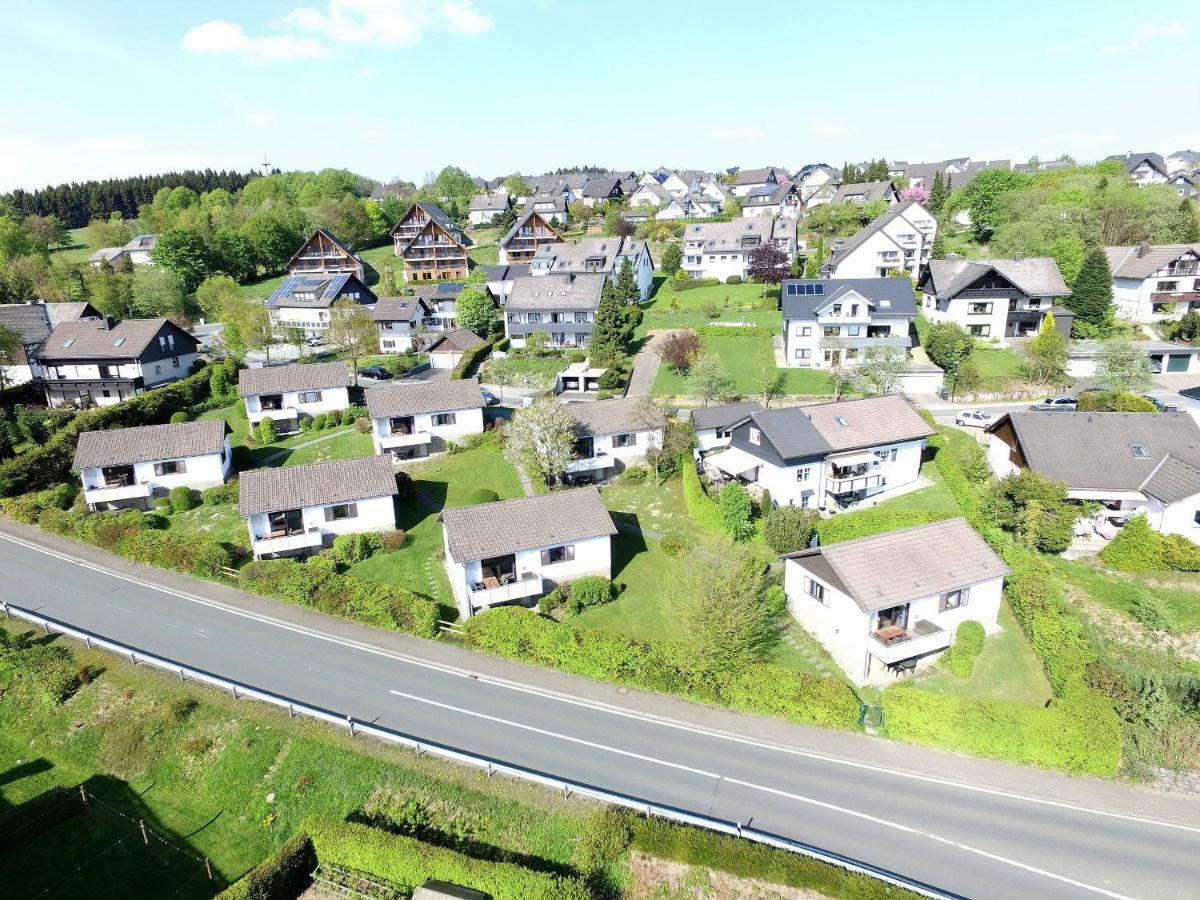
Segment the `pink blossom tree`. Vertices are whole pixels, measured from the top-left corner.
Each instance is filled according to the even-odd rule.
[[[925,205],[930,199],[930,190],[922,186],[911,186],[900,191],[899,196],[901,200],[912,200]]]

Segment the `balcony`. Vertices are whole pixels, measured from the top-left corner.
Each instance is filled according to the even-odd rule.
[[[484,586],[481,582],[478,586],[473,585],[469,592],[469,600],[473,609],[507,603],[541,595],[545,592],[543,577],[531,573],[524,573],[512,582],[491,587]]]
[[[431,434],[426,431],[417,431],[409,433],[393,433],[384,437],[380,437],[380,446],[384,449],[418,446],[431,443]]]
[[[1191,302],[1200,301],[1200,291],[1183,291],[1179,292],[1155,292],[1151,293],[1150,297],[1152,304],[1167,304],[1179,302]]]
[[[261,418],[268,418],[277,421],[287,421],[296,419],[298,415],[297,410],[286,408],[264,408],[257,411],[249,410],[250,414],[258,416]]]
[[[85,487],[85,501],[90,504],[111,502],[148,497],[150,493],[150,484],[131,484],[115,483],[110,485],[102,484],[95,487]]]
[[[831,474],[827,474],[826,488],[827,492],[835,496],[881,486],[886,483],[883,475],[873,474],[836,478]]]
[[[283,534],[272,536],[255,537],[253,541],[253,551],[256,556],[294,552],[321,547],[323,543],[323,536],[319,529],[314,528],[305,532],[291,535]]]
[[[613,459],[607,454],[602,453],[597,455],[574,460],[567,463],[566,472],[569,474],[606,469],[613,465]]]
[[[952,642],[952,633],[931,622],[917,619],[911,629],[892,626],[871,632],[875,642],[870,652],[883,663],[891,665],[916,657],[946,649]]]

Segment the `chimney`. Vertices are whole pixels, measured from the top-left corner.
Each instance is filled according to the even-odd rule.
[[[1141,258],[1148,254],[1150,247],[1147,241],[1143,241],[1138,245],[1137,252],[1137,257]]]

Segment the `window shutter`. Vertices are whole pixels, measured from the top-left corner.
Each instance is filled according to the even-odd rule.
[[[157,477],[163,475],[164,471],[164,467],[162,463],[154,463],[154,473]]]
[[[186,466],[186,460],[179,460],[176,464],[176,470],[178,474],[183,474],[187,471]]]
[[[542,565],[550,565],[550,556],[548,550],[542,550],[540,556]]]
[[[960,606],[965,606],[968,604],[969,596],[969,588],[964,588],[961,592]]]
[[[948,599],[948,595],[944,593],[939,596],[939,612],[945,612],[948,608],[947,603]]]
[[[358,514],[357,509],[357,503],[351,503],[347,505],[347,514],[349,518],[356,518]]]
[[[333,511],[332,507],[326,507],[324,510],[324,521],[328,522],[333,520]]]
[[[575,557],[575,549],[574,545],[569,545],[564,548],[564,559],[567,561],[573,561]]]

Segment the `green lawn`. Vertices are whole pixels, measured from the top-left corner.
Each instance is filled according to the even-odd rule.
[[[941,672],[914,680],[914,685],[923,690],[977,699],[1007,700],[1041,706],[1052,698],[1053,694],[1040,661],[1029,646],[1022,632],[1005,604],[1001,609],[998,619],[1003,631],[988,637],[970,678],[961,679],[947,672]]]
[[[752,398],[760,391],[761,361],[764,355],[773,353],[770,337],[730,337],[703,335],[701,339],[707,351],[717,355],[732,378],[736,393]],[[832,393],[833,383],[828,374],[819,369],[775,369],[784,374],[784,393],[791,395],[826,395]],[[668,396],[682,396],[688,393],[687,379],[665,362],[659,369],[653,387],[653,394]]]
[[[510,352],[505,361],[510,365],[514,375],[513,386],[529,386],[549,388],[554,385],[556,374],[569,364],[564,355],[557,353],[544,357],[538,357],[519,355]],[[490,358],[485,364],[481,374],[481,381],[488,382],[488,373],[491,363]]]
[[[1131,575],[1104,568],[1098,558],[1072,561],[1055,556],[1048,558],[1067,582],[1086,593],[1095,601],[1130,617],[1133,603],[1138,597],[1147,594],[1158,598],[1169,610],[1176,629],[1184,633],[1200,631],[1200,576],[1190,573],[1154,573],[1139,575]]]
[[[238,512],[236,503],[214,505],[202,504],[191,510],[170,514],[168,529],[209,538],[250,550],[250,545],[246,524]]]
[[[239,411],[239,403],[203,413],[199,416],[199,420],[224,419],[229,425],[232,432],[231,439],[233,446],[244,446],[246,443],[249,424],[247,419],[242,417]]]
[[[295,438],[289,439],[298,442],[282,462],[283,466],[290,466],[370,456],[374,453],[370,434],[360,432],[353,425],[321,432],[303,432]],[[269,449],[264,447],[258,452],[264,452]],[[307,441],[301,439],[306,437]]]
[[[54,258],[66,264],[71,265],[84,262],[91,253],[96,249],[88,245],[86,236],[87,228],[70,229],[70,236],[67,243],[59,247],[51,248],[50,252]]]
[[[1011,349],[987,348],[976,348],[971,354],[976,363],[980,375],[985,379],[1011,379],[1020,377],[1022,359],[1020,355]]]
[[[921,475],[933,482],[932,486],[882,502],[876,508],[892,510],[914,510],[961,515],[961,509],[957,501],[945,483],[936,462],[936,455],[938,451],[934,448],[926,448],[921,467]],[[957,429],[943,427],[939,429],[943,439],[953,443],[974,442],[974,436]]]
[[[763,286],[750,284],[706,286],[683,291],[674,290],[671,280],[656,276],[657,289],[643,306],[643,320],[634,337],[642,337],[651,330],[696,327],[712,321],[725,322],[742,322],[767,328],[778,334],[782,328],[782,319],[778,309],[778,288],[768,289],[768,296],[763,298]],[[715,316],[705,308],[715,303]]]
[[[473,228],[468,231],[468,235],[474,244],[469,250],[469,256],[477,265],[494,265],[498,263],[499,248],[496,243],[504,232],[498,228],[484,227],[477,229]]]

